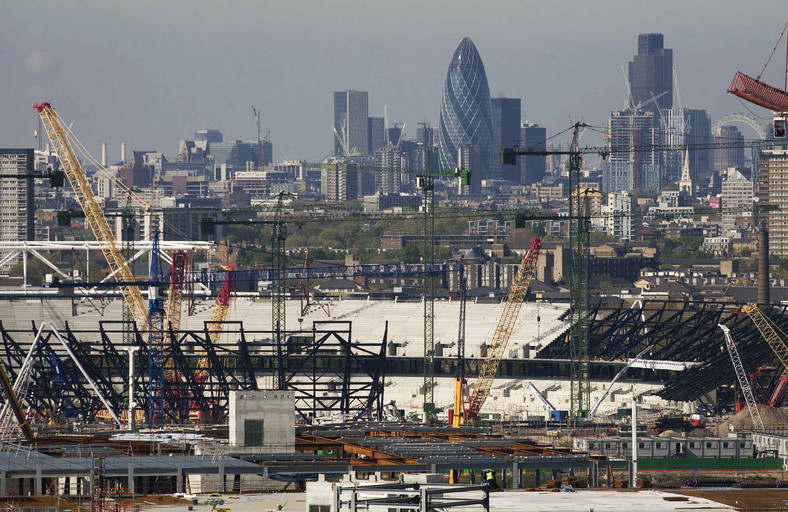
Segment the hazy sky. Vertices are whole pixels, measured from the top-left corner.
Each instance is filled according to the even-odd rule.
[[[180,139],[191,138],[198,128],[218,128],[230,139],[254,140],[256,132],[251,105],[260,108],[264,131],[269,128],[275,158],[321,159],[333,150],[333,90],[369,90],[370,116],[382,116],[386,104],[390,122],[408,122],[406,133],[415,134],[418,121],[438,125],[440,100],[447,67],[458,42],[469,35],[481,53],[492,95],[523,98],[523,119],[546,126],[549,135],[564,130],[576,119],[600,126],[611,110],[623,107],[626,91],[622,69],[636,52],[638,33],[661,32],[672,50],[685,106],[706,108],[713,117],[747,110],[737,98],[725,92],[737,69],[757,77],[788,18],[786,0],[730,1],[681,0],[441,1],[336,1],[198,0],[72,1],[0,0],[0,147],[36,147],[34,102],[49,100],[93,154],[99,157],[101,141],[109,144],[110,162],[119,159],[121,141],[130,149],[157,150],[172,158]],[[763,78],[782,88],[786,56],[784,38]],[[755,114],[768,118],[769,111],[750,105]],[[599,143],[591,135],[583,143]],[[755,133],[745,130],[745,137],[754,139]]]

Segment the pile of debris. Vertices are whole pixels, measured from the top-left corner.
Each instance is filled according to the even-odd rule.
[[[788,422],[788,410],[769,406],[762,404],[758,404],[757,408],[764,425],[764,428],[769,429],[783,428]],[[725,435],[730,429],[730,425],[735,430],[748,430],[753,428],[753,422],[750,413],[747,408],[743,408],[742,410],[729,419],[720,423],[718,427],[718,435]]]

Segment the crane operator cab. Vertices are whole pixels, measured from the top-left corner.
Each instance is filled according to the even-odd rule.
[[[773,135],[775,139],[786,139],[786,124],[788,120],[788,112],[780,112],[775,114],[773,120]]]

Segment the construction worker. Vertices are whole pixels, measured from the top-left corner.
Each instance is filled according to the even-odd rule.
[[[484,471],[484,483],[489,487],[490,491],[498,490],[499,488],[497,482],[495,478],[495,473],[492,469],[488,469]]]

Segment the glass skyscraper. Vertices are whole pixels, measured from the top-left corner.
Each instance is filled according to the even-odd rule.
[[[479,169],[469,169],[473,172],[477,172],[482,179],[490,178],[492,156],[492,134],[493,128],[491,102],[489,88],[483,64],[479,54],[471,39],[466,37],[460,43],[455,51],[449,66],[441,103],[439,133],[439,155],[441,170],[447,170],[457,168],[458,148],[475,148],[479,153]]]

